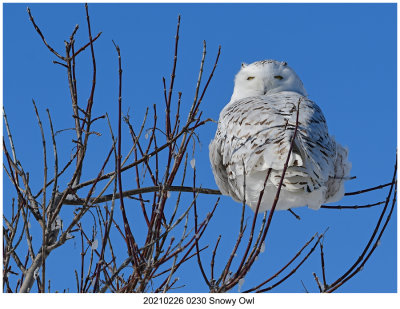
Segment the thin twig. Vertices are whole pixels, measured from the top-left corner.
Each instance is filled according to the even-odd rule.
[[[384,204],[385,204],[386,201],[382,201],[380,202],[364,205],[353,205],[349,206],[341,205],[321,205],[321,208],[330,209],[355,209],[368,208],[379,205]]]
[[[357,195],[360,194],[376,190],[381,189],[388,186],[390,186],[394,183],[390,182],[392,183],[388,183],[374,187],[361,190],[353,192],[349,192],[345,193],[345,196]]]
[[[321,262],[321,266],[323,281],[323,290],[324,292],[327,288],[328,287],[326,279],[325,266],[325,262],[323,248],[323,242],[324,238],[322,238],[322,240],[320,242],[320,252]]]
[[[35,22],[32,15],[29,7],[27,7],[27,10],[30,20],[32,23],[35,29],[41,38],[46,47],[55,55],[59,58],[65,61],[66,61],[66,58],[62,56],[58,53],[49,45],[45,39],[45,38],[40,29]]]
[[[314,234],[303,246],[289,262],[285,265],[278,271],[273,275],[261,283],[254,287],[245,291],[246,293],[254,291],[258,289],[272,280],[276,278],[293,263],[309,245],[314,239],[317,235],[318,234]]]
[[[73,53],[74,54],[70,57],[73,58],[74,58],[83,51],[89,46],[93,43],[99,38],[102,33],[103,32],[99,32],[92,40],[80,48],[77,52]]]

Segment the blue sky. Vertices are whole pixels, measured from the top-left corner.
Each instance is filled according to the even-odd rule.
[[[342,144],[349,148],[349,158],[353,165],[351,174],[358,178],[345,184],[348,192],[389,182],[392,176],[396,147],[396,95],[397,75],[396,24],[396,4],[112,4],[89,4],[93,33],[103,32],[95,47],[98,74],[94,109],[95,115],[109,114],[117,129],[117,59],[112,39],[121,47],[123,67],[123,112],[129,111],[137,126],[142,120],[146,106],[156,105],[163,111],[162,76],[169,80],[172,64],[177,15],[182,14],[177,71],[174,98],[182,90],[183,110],[192,103],[201,57],[203,40],[207,41],[207,56],[204,75],[208,76],[220,44],[222,50],[219,64],[202,106],[204,117],[216,119],[232,93],[234,76],[243,62],[271,59],[286,61],[300,76],[309,95],[323,110],[331,133]],[[25,170],[30,172],[34,192],[42,186],[42,151],[31,99],[35,99],[44,119],[46,108],[51,111],[56,130],[71,127],[71,110],[65,70],[51,62],[55,59],[45,47],[29,21],[25,4],[4,4],[3,9],[3,101],[13,132],[16,149]],[[372,209],[350,210],[311,210],[302,207],[295,211],[301,216],[300,222],[286,212],[276,212],[267,242],[267,251],[261,255],[246,279],[243,289],[249,288],[286,263],[315,232],[322,232],[329,226],[324,242],[328,281],[337,278],[358,258],[378,219],[380,207]],[[380,245],[360,273],[340,288],[339,292],[397,292],[396,219],[398,214],[395,210]],[[84,6],[79,4],[31,4],[32,13],[49,43],[63,54],[65,48],[63,40],[69,38],[75,24],[81,25],[76,38],[78,47],[88,41]],[[212,248],[218,234],[222,233],[221,250],[216,267],[223,267],[237,233],[241,206],[228,197],[223,197],[202,242],[210,239]],[[71,240],[68,245],[51,254],[48,260],[48,274],[55,291],[75,284],[73,268],[63,267],[67,261],[79,260],[79,241]],[[208,159],[208,144],[214,135],[217,124],[209,123],[198,131],[201,144],[196,146],[197,184],[203,187],[216,188]],[[276,288],[274,292],[302,292],[301,279],[310,291],[317,291],[312,272],[320,274],[319,255],[314,253],[289,281]],[[83,180],[92,178],[109,149],[110,139],[104,122],[94,128],[106,132],[101,137],[93,137]],[[180,282],[187,285],[181,292],[207,292],[195,262],[180,271]],[[90,92],[91,75],[90,53],[84,53],[78,60],[78,84],[82,104]],[[367,195],[343,199],[342,205],[366,204],[383,200],[387,191],[375,191]],[[72,133],[67,132],[59,136],[60,152],[65,151],[61,161],[65,163],[70,155]],[[15,193],[7,178],[4,178],[4,211],[7,215],[11,199]],[[216,198],[207,196],[200,199],[203,214],[209,211]],[[129,149],[129,135],[126,129],[123,136],[126,141],[125,151]],[[192,282],[188,279],[193,273],[199,280]],[[212,249],[208,249],[204,258],[209,260]],[[246,218],[252,218],[251,210],[247,209]],[[121,246],[121,261],[126,257]]]

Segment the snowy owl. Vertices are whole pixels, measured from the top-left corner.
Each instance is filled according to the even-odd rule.
[[[322,204],[340,200],[344,194],[344,181],[349,178],[351,164],[348,160],[348,151],[338,143],[329,134],[325,118],[319,106],[307,98],[307,94],[302,82],[295,72],[286,63],[273,60],[265,60],[242,66],[235,78],[234,90],[230,101],[221,111],[216,134],[209,146],[209,155],[215,180],[222,194],[230,196],[239,203],[245,201],[255,212],[267,175],[269,174],[258,212],[264,212],[271,209],[287,157],[296,125],[297,109],[299,105],[299,113],[298,127],[281,190],[276,210],[284,210],[295,207],[305,206],[317,210]]]

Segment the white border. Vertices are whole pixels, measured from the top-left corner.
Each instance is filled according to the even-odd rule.
[[[400,304],[400,293],[388,294],[370,294],[366,293],[354,294],[347,293],[325,294],[289,294],[285,293],[277,294],[218,294],[196,293],[169,293],[168,296],[185,297],[194,297],[205,296],[209,301],[210,297],[229,299],[237,299],[236,308],[294,308],[343,309],[338,306],[345,308],[371,308],[384,309],[398,308]],[[17,295],[0,293],[0,303],[2,308],[19,308],[23,306],[46,308],[69,308],[73,306],[99,308],[115,308],[116,306],[124,308],[151,308],[165,306],[169,308],[203,307],[218,308],[229,308],[233,305],[208,305],[204,306],[198,305],[143,305],[145,296],[155,296],[155,294],[98,294],[94,295],[66,294],[39,294]],[[253,1],[249,2],[239,1],[209,1],[193,2],[196,3],[397,3],[397,19],[400,11],[398,1],[362,1],[358,0],[348,1],[294,1]],[[118,3],[191,3],[187,1],[165,1],[161,0],[133,1],[119,0]],[[255,297],[255,305],[239,305],[237,300],[241,297],[251,298]],[[3,171],[1,171],[0,187],[1,203],[0,209],[3,210],[2,200],[3,194]],[[399,39],[400,27],[397,21],[397,52],[399,49]],[[1,22],[0,29],[1,47],[3,43],[3,22]],[[29,3],[56,3],[53,1],[44,0],[40,1],[34,0]],[[1,98],[3,98],[3,73],[0,79]],[[96,0],[98,1],[89,0],[88,3],[110,3],[110,1]],[[26,3],[26,1],[2,1],[2,3]],[[62,3],[82,3],[82,1],[69,0]],[[397,131],[398,146],[400,139],[400,131],[398,126]],[[397,89],[400,85],[399,73],[397,76]],[[399,246],[397,246],[398,268],[399,266]],[[397,288],[399,289],[400,279],[397,275]],[[397,57],[397,73],[399,70],[399,57]],[[0,54],[3,63],[3,48],[1,48]],[[3,4],[0,9],[1,16],[3,16]],[[397,117],[399,120],[400,112],[397,107]],[[399,91],[397,97],[398,103],[400,98]],[[397,239],[400,239],[399,230]],[[0,128],[3,129],[3,121]],[[0,242],[2,248],[2,236]],[[0,255],[2,261],[2,249]]]

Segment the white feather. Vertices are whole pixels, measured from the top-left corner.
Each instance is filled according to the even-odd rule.
[[[241,203],[245,197],[248,205],[255,211],[269,169],[271,169],[259,210],[261,212],[271,209],[289,151],[296,125],[297,107],[300,101],[298,128],[280,196],[276,209],[280,210],[307,205],[313,209],[319,209],[322,203],[339,201],[344,196],[344,183],[350,172],[351,164],[347,159],[347,150],[337,143],[333,137],[329,135],[326,121],[320,108],[308,98],[302,82],[294,71],[286,63],[268,60],[244,66],[236,76],[234,90],[231,100],[221,112],[215,137],[211,142],[209,148],[210,159],[216,182],[222,193]],[[244,193],[244,181],[247,185]]]

